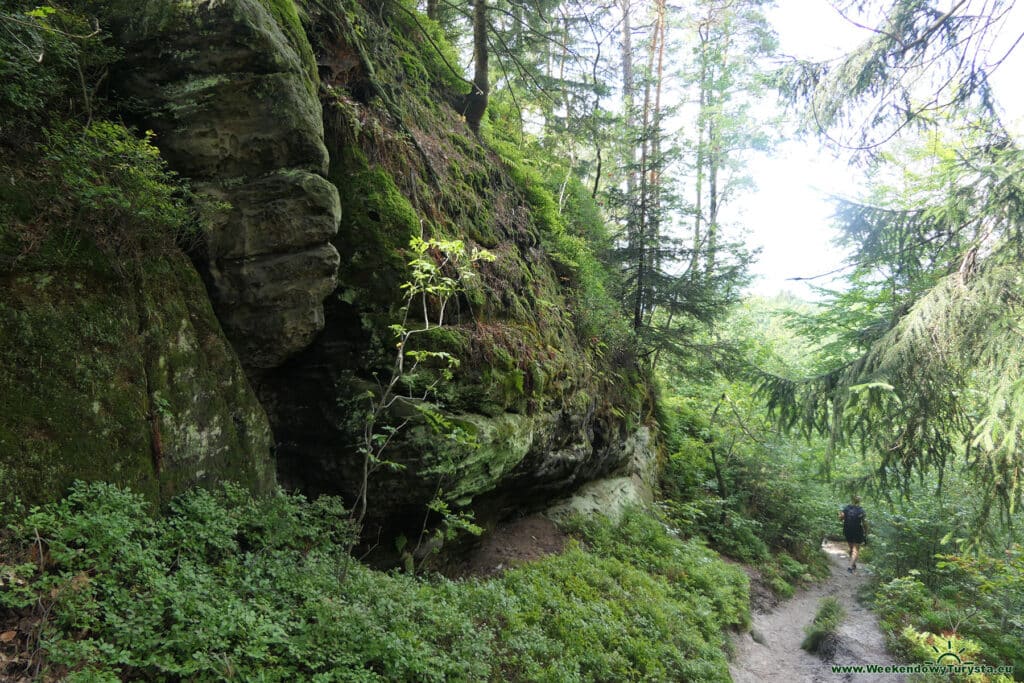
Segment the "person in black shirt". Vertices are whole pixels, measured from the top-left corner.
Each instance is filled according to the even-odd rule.
[[[860,501],[859,496],[853,496],[851,504],[844,506],[839,513],[839,518],[842,522],[844,536],[849,546],[849,555],[851,559],[851,564],[847,571],[853,573],[856,569],[860,546],[866,542],[867,526],[864,509],[859,505]]]

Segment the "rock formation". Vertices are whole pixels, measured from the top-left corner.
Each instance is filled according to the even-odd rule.
[[[416,348],[449,353],[461,363],[451,380],[434,366],[402,378],[401,391],[426,398],[436,412],[429,420],[404,400],[380,425],[403,424],[384,456],[391,462],[369,481],[370,533],[398,533],[421,528],[425,504],[438,498],[453,510],[471,509],[484,521],[544,505],[592,480],[653,457],[645,426],[646,384],[630,354],[628,334],[600,304],[607,299],[591,271],[599,267],[538,177],[504,140],[481,141],[448,103],[459,101],[464,87],[437,52],[444,39],[396,5],[344,0],[319,0],[304,7],[305,30],[292,0],[112,0],[104,11],[124,55],[111,75],[111,95],[127,119],[155,131],[154,144],[196,193],[217,202],[207,214],[196,260],[217,316],[242,363],[227,348],[185,260],[159,258],[152,267],[169,271],[162,281],[153,274],[137,293],[127,281],[94,282],[88,273],[48,290],[38,275],[10,276],[15,298],[0,313],[32,311],[34,328],[15,331],[14,344],[35,347],[50,366],[31,376],[34,350],[15,355],[26,370],[0,375],[5,398],[35,391],[69,415],[63,423],[36,419],[26,431],[0,421],[0,453],[32,452],[32,466],[19,465],[18,482],[39,474],[49,483],[32,497],[49,497],[72,476],[101,477],[169,492],[198,481],[240,477],[258,488],[269,485],[267,413],[276,443],[280,481],[313,495],[332,492],[352,500],[361,485],[363,455],[358,448],[368,399],[391,370],[395,352],[391,325],[405,317],[402,285],[409,277],[409,240],[415,236],[448,237],[495,255],[464,282],[441,326],[416,337]],[[111,328],[100,333],[68,315],[67,306],[84,307]],[[48,453],[103,452],[89,463]],[[258,405],[242,373],[243,365],[259,396]],[[45,328],[53,339],[33,343]],[[407,324],[422,324],[413,310]],[[75,429],[88,435],[75,444]]]
[[[0,270],[0,501],[18,498],[27,503],[57,498],[75,478],[114,481],[162,501],[190,486],[232,478],[256,490],[269,490],[275,479],[271,450],[272,439],[267,419],[215,317],[201,281],[188,261],[181,255],[151,258],[144,263],[142,282],[125,281],[101,256],[81,257],[74,264],[58,270]]]
[[[157,133],[156,142],[173,169],[190,180],[194,189],[224,203],[224,207],[209,218],[201,262],[217,314],[244,364],[251,368],[272,368],[308,345],[323,326],[323,299],[334,289],[339,257],[329,240],[336,232],[340,215],[337,190],[323,178],[328,162],[311,50],[291,0],[246,0],[185,2],[174,0],[149,0],[132,8],[120,7],[111,17],[126,56],[114,78],[118,97],[133,104],[138,122]]]

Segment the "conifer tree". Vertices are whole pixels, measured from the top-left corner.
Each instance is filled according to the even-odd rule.
[[[840,203],[837,220],[852,251],[848,291],[832,297],[830,310],[803,323],[824,341],[821,374],[799,381],[775,377],[763,378],[771,407],[786,425],[829,434],[834,441],[859,446],[875,463],[877,482],[907,485],[912,476],[929,471],[945,472],[955,466],[974,476],[989,511],[998,501],[1004,511],[1014,511],[1022,502],[1024,462],[1019,445],[1024,434],[1024,330],[1021,326],[1024,283],[1019,274],[1024,256],[1024,155],[995,116],[986,75],[1005,58],[985,54],[995,38],[992,31],[1013,3],[958,0],[942,11],[921,2],[901,0],[887,5],[877,26],[864,25],[870,40],[836,66],[802,65],[790,72],[793,97],[806,101],[810,120],[829,139],[866,155],[871,176],[886,181],[861,200]],[[860,116],[872,123],[852,139],[836,131]],[[912,128],[927,131],[913,144],[905,140]]]

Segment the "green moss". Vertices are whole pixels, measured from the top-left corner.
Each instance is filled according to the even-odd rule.
[[[311,94],[316,97],[319,80],[316,60],[308,38],[300,20],[296,6],[293,0],[259,0],[263,6],[267,9],[284,32],[290,44],[301,60],[307,76],[307,84]]]
[[[408,278],[406,245],[412,235],[448,235],[491,250],[497,260],[482,264],[451,311],[452,330],[437,330],[414,339],[415,348],[448,351],[461,361],[453,380],[439,383],[430,398],[449,419],[476,435],[482,446],[477,450],[443,437],[416,421],[398,436],[388,457],[408,467],[401,475],[382,474],[375,500],[412,500],[423,488],[428,501],[442,463],[448,468],[444,486],[460,503],[494,486],[525,456],[524,439],[546,438],[559,428],[543,420],[562,413],[606,422],[610,430],[623,430],[637,413],[644,391],[635,374],[618,366],[632,362],[619,346],[606,338],[599,318],[619,316],[617,304],[607,295],[597,259],[574,228],[566,223],[547,181],[514,144],[485,137],[485,144],[466,130],[460,117],[448,107],[437,55],[407,14],[413,3],[403,0],[381,4],[378,16],[354,0],[308,0],[309,29],[324,60],[341,42],[363,63],[347,72],[347,81],[336,83],[325,107],[325,137],[331,160],[330,178],[340,191],[343,215],[335,245],[342,256],[338,295],[343,318],[359,321],[366,344],[351,344],[354,324],[329,321],[323,348],[347,349],[332,360],[346,370],[338,394],[355,394],[360,382],[372,382],[367,367],[386,372],[394,352],[388,326],[401,320],[401,286]],[[439,371],[420,367],[404,386],[413,394],[435,385]],[[583,221],[600,221],[599,213],[586,214],[583,198],[573,195],[571,205]],[[337,470],[337,449],[315,455],[327,470]],[[582,444],[588,438],[583,431],[566,437]],[[343,11],[334,30],[327,25]]]
[[[405,250],[411,237],[420,234],[419,218],[409,201],[401,194],[390,174],[381,168],[370,169],[359,150],[347,150],[343,163],[332,168],[330,179],[338,188],[341,199],[342,215],[340,229],[333,243],[349,262],[339,275],[339,288],[344,297],[367,302],[387,303],[387,312],[401,301],[400,284],[405,281],[406,265]]]
[[[147,378],[151,409],[157,417],[164,449],[161,482],[165,498],[198,482],[212,482],[226,479],[240,483],[251,491],[266,492],[274,481],[273,464],[267,453],[272,439],[265,414],[252,391],[235,354],[224,338],[197,273],[184,258],[153,260],[145,273],[146,283],[140,293],[146,312],[148,345],[145,351]]]
[[[461,74],[455,71],[461,63],[460,57],[455,49],[449,42],[438,24],[421,13],[415,3],[404,0],[399,0],[403,7],[393,9],[393,20],[400,29],[392,34],[397,43],[409,50],[402,54],[402,63],[407,77],[420,79],[430,89],[424,89],[424,94],[430,95],[438,90],[448,93],[463,93],[468,91],[469,86]]]
[[[446,326],[444,327],[435,327],[417,333],[410,338],[408,349],[413,350],[427,349],[435,351],[441,351],[449,353],[458,359],[466,358],[470,350],[470,332],[460,328]]]
[[[502,411],[519,412],[525,412],[524,400],[526,395],[524,387],[525,373],[519,369],[503,370],[491,368],[483,371],[481,379],[483,386],[483,393],[488,403],[496,403]]]
[[[56,279],[49,274],[4,277],[5,302],[0,307],[0,460],[11,477],[5,480],[4,493],[34,502],[56,498],[73,479],[115,479],[156,497],[155,472],[151,455],[144,365],[136,352],[138,323],[136,303],[130,293],[113,286],[110,278],[83,272],[72,279]]]
[[[0,307],[0,465],[7,474],[2,494],[36,502],[54,499],[75,479],[112,481],[131,486],[156,501],[197,482],[233,478],[256,490],[265,489],[274,479],[268,448],[270,436],[266,420],[216,322],[197,275],[184,258],[157,258],[146,263],[141,286],[121,278],[109,269],[83,268],[0,275],[5,297]]]
[[[453,424],[474,437],[475,445],[450,449],[442,458],[438,468],[444,472],[445,492],[447,499],[461,506],[468,505],[474,495],[492,489],[495,484],[525,458],[533,443],[533,436],[539,425],[539,418],[505,413],[491,418],[482,415],[466,414],[451,417]]]

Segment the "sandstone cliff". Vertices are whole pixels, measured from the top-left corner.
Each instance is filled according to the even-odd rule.
[[[201,238],[189,248],[233,352],[223,339],[191,267],[179,256],[156,256],[141,287],[107,268],[88,261],[76,262],[54,287],[42,284],[57,274],[46,266],[28,275],[12,269],[0,274],[11,285],[0,314],[10,365],[29,366],[36,353],[47,360],[41,371],[4,372],[2,397],[32,414],[3,411],[0,426],[0,464],[30,499],[50,498],[73,477],[109,478],[141,487],[172,489],[205,479],[242,478],[262,487],[269,483],[268,443],[272,429],[280,482],[314,495],[335,492],[352,500],[361,484],[360,436],[368,400],[395,358],[391,325],[401,318],[412,236],[456,238],[494,254],[464,286],[441,327],[417,337],[417,347],[449,353],[461,363],[454,377],[426,394],[442,424],[416,413],[385,415],[383,426],[404,423],[384,455],[390,463],[370,480],[370,532],[398,533],[422,526],[424,505],[437,498],[454,510],[471,508],[483,521],[541,505],[636,459],[636,433],[645,419],[646,386],[630,355],[627,332],[594,271],[600,268],[581,237],[580,215],[555,204],[541,175],[519,156],[516,145],[485,127],[482,139],[471,133],[453,107],[467,86],[447,65],[457,62],[434,25],[402,2],[255,0],[107,2],[101,14],[120,52],[110,70],[109,95],[114,110],[132,124],[155,131],[152,143],[206,204]],[[401,390],[418,396],[441,375],[429,367],[402,381]],[[71,415],[58,427],[40,414],[47,409]],[[93,360],[104,364],[86,379],[70,381]],[[104,327],[102,346],[85,320]]]

